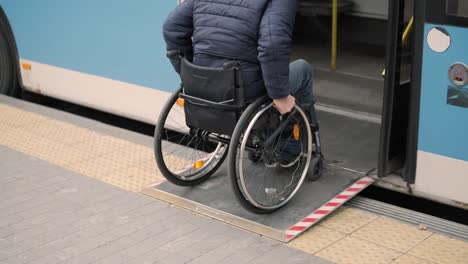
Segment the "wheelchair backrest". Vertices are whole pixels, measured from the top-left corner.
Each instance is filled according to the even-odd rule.
[[[243,92],[239,65],[235,62],[227,64],[224,68],[212,68],[194,65],[183,57],[181,64],[181,77],[183,89],[183,94],[187,95],[192,98],[185,98],[193,103],[206,104],[213,107],[226,108],[227,106],[236,107],[243,106]]]
[[[211,68],[194,65],[182,57],[181,68],[182,91],[179,96],[186,100],[185,107],[186,122],[189,127],[202,129],[210,132],[230,135],[235,127],[238,117],[244,106],[244,93],[241,78],[239,64],[234,62],[226,64],[224,68]]]

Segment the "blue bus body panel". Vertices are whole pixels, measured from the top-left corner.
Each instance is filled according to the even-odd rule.
[[[0,4],[9,18],[17,43],[20,58],[126,82],[166,91],[174,91],[179,83],[179,79],[165,56],[165,46],[162,36],[162,26],[166,17],[177,4],[176,0],[138,0],[134,1],[122,0],[90,0],[68,1],[58,0],[22,1],[0,0]]]
[[[451,37],[451,45],[445,52],[439,53],[432,51],[425,40],[423,55],[422,82],[420,113],[419,142],[418,149],[424,151],[460,160],[468,161],[468,108],[456,106],[447,103],[447,93],[448,87],[453,86],[448,77],[448,71],[451,65],[458,62],[468,63],[468,53],[467,49],[468,37],[468,29],[453,26],[425,24],[425,35],[426,37],[431,29],[439,26],[445,28],[449,33]],[[463,89],[468,89],[468,85],[464,85]]]

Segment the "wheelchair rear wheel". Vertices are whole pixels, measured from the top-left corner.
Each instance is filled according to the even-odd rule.
[[[307,175],[311,160],[313,139],[308,119],[303,110],[297,105],[292,113],[282,116],[273,108],[271,100],[265,98],[261,98],[250,105],[243,113],[232,136],[229,150],[228,163],[228,169],[234,191],[239,201],[244,208],[257,213],[267,213],[277,210],[286,204],[297,192]]]
[[[179,97],[180,89],[170,97],[170,98],[164,107],[156,124],[154,140],[154,149],[156,162],[161,172],[165,178],[176,185],[185,186],[196,185],[208,179],[217,169],[221,165],[227,154],[228,145],[219,142],[215,142],[207,140],[207,132],[199,129],[190,128],[185,124],[184,102]]]

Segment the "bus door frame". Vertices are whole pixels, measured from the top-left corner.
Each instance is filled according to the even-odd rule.
[[[407,138],[408,126],[411,83],[408,81],[401,82],[400,76],[402,49],[402,37],[404,29],[404,20],[405,0],[389,0],[388,26],[387,39],[385,80],[381,129],[380,134],[378,171],[378,176],[383,177],[404,167],[407,156]]]

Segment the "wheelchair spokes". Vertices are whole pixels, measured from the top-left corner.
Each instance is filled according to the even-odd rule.
[[[162,173],[167,179],[176,184],[183,185],[191,185],[196,184],[208,178],[217,168],[222,162],[227,152],[227,144],[220,142],[215,142],[209,139],[207,133],[198,129],[189,128],[185,122],[185,113],[182,102],[178,99],[178,91],[170,99],[164,108],[156,127],[155,134],[155,154],[158,165]]]
[[[280,208],[292,198],[305,178],[310,162],[310,157],[312,149],[312,137],[308,121],[302,110],[298,107],[288,116],[282,116],[269,104],[264,104],[244,115],[239,122],[239,127],[234,134],[231,143],[231,154],[236,150],[236,158],[229,158],[231,166],[236,168],[229,171],[236,174],[234,183],[243,198],[244,205],[251,210],[259,212],[267,212]],[[237,136],[239,140],[237,144],[233,145],[236,141]]]

